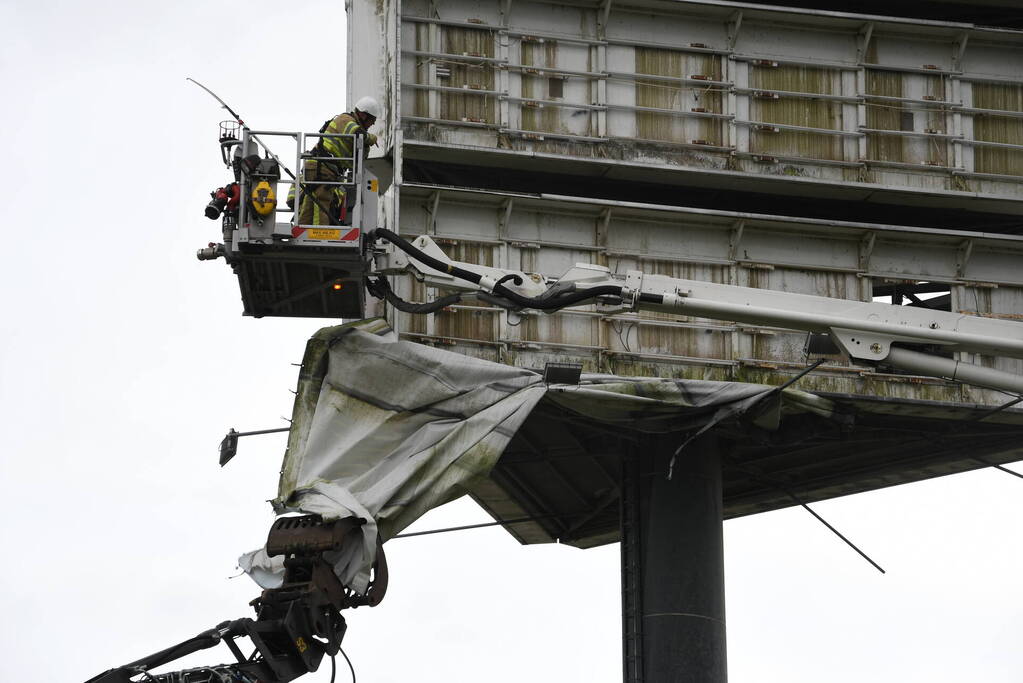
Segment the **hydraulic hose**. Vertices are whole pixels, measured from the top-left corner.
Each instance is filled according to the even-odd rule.
[[[493,293],[521,307],[542,310],[554,310],[602,296],[621,296],[623,288],[619,286],[603,285],[573,292],[566,292],[550,297],[525,297],[509,289],[504,283],[509,280],[520,281],[517,275],[507,275],[499,280],[493,289]],[[445,262],[428,255],[395,233],[379,227],[374,233],[375,237],[388,241],[416,260],[435,270],[478,285],[483,277],[479,274]],[[423,305],[432,306],[438,302]]]
[[[375,279],[366,278],[367,291],[375,297],[386,301],[399,311],[414,314],[425,314],[435,312],[449,306],[459,303],[461,299],[461,294],[453,294],[437,299],[432,302],[419,304],[403,300],[394,293],[385,277],[379,277]]]
[[[449,274],[457,278],[468,281],[474,284],[480,284],[481,275],[452,265],[430,256],[415,247],[409,242],[392,231],[382,228],[378,228],[372,233],[375,237],[384,239],[414,258],[437,271]]]
[[[494,293],[511,301],[524,308],[531,308],[541,310],[555,310],[601,296],[621,296],[623,290],[621,286],[607,285],[593,287],[573,292],[566,292],[550,298],[536,297],[526,297],[512,291],[500,283],[494,287]]]

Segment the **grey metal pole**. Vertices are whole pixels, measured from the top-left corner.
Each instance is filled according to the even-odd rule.
[[[895,367],[919,374],[947,378],[979,386],[1014,392],[1023,393],[1023,376],[1008,372],[901,348],[895,347],[890,349],[886,361]]]
[[[725,683],[727,679],[722,525],[721,469],[716,440],[708,436],[691,443],[676,459],[670,481],[668,477],[669,462],[680,441],[677,437],[657,436],[645,451],[634,452],[626,466],[623,496],[623,618],[626,683]]]

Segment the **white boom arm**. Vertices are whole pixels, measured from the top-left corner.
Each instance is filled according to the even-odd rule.
[[[1023,359],[1023,327],[1021,323],[920,308],[847,300],[672,278],[635,271],[615,275],[602,266],[578,264],[556,280],[539,275],[451,261],[429,237],[421,236],[411,244],[382,229],[374,254],[375,275],[410,274],[431,286],[476,294],[515,311],[527,308],[554,310],[585,301],[598,303],[603,311],[648,310],[828,334],[851,358],[870,363],[882,362],[917,374],[954,379],[965,383],[1023,394],[1023,376],[893,346],[895,342],[944,346],[949,350]]]

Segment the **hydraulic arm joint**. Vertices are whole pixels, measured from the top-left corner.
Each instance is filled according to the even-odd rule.
[[[330,563],[331,554],[339,552],[346,538],[360,531],[363,520],[354,518],[324,521],[317,516],[280,517],[271,528],[266,545],[267,555],[284,557],[284,577],[279,587],[266,590],[250,603],[255,609],[257,619],[245,618],[226,622],[174,646],[101,674],[85,683],[126,683],[144,680],[165,683],[196,683],[208,681],[237,681],[241,683],[285,683],[317,669],[324,655],[333,656],[339,651],[347,626],[340,610],[362,606],[376,606],[383,598],[387,588],[388,572],[382,546],[378,546],[373,580],[364,594],[358,594],[338,580]],[[150,674],[150,670],[202,649],[213,647],[224,642],[236,659],[233,663],[170,673]],[[235,639],[247,637],[255,649],[251,656],[244,655]]]

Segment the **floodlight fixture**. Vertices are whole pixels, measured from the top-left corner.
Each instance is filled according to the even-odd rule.
[[[569,362],[546,362],[543,374],[543,381],[548,384],[579,384],[582,370],[582,364]]]
[[[234,428],[230,428],[228,432],[222,440],[219,447],[220,451],[219,463],[221,467],[225,466],[237,453],[238,437],[274,433],[289,431],[291,427],[285,427],[275,429],[261,430],[246,432],[237,432]]]

